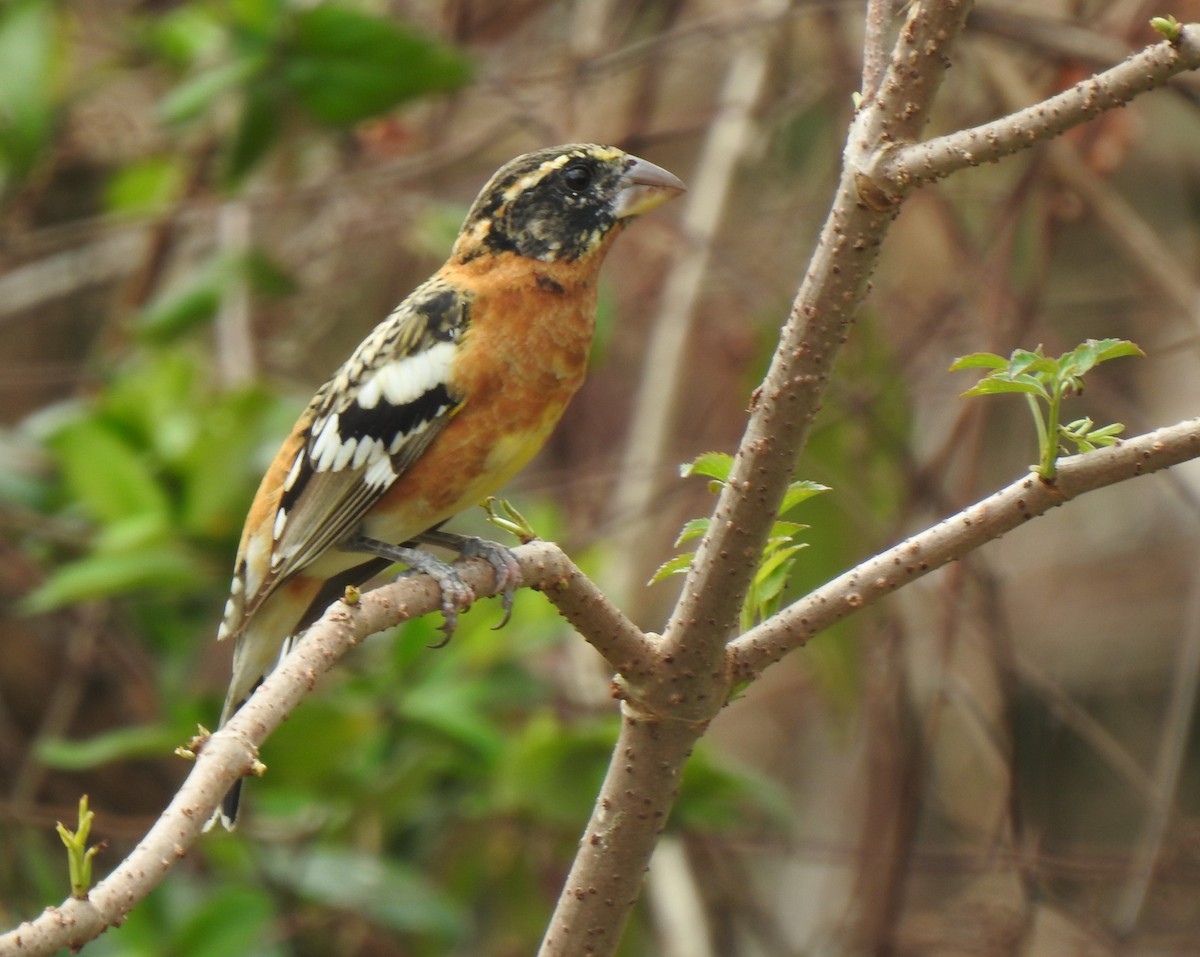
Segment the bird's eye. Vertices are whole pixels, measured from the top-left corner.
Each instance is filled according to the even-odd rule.
[[[593,173],[590,167],[582,164],[569,165],[564,171],[563,179],[568,189],[577,193],[584,191],[592,183]]]

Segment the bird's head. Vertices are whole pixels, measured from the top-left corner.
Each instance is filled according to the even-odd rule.
[[[546,262],[580,260],[598,251],[621,225],[685,191],[682,181],[662,168],[616,148],[593,144],[574,144],[543,149],[519,156],[501,167],[486,184],[470,208],[451,257],[463,262],[485,253],[509,253]]]

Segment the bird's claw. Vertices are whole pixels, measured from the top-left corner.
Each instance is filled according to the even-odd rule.
[[[473,604],[476,596],[454,567],[431,554],[413,546],[419,542],[457,550],[462,558],[483,558],[492,566],[496,579],[496,588],[502,597],[503,618],[495,629],[503,627],[510,620],[516,588],[520,583],[520,565],[514,553],[503,545],[480,538],[463,536],[434,529],[403,545],[393,545],[359,535],[343,545],[348,549],[368,553],[406,564],[410,570],[402,575],[425,574],[433,578],[441,592],[441,609],[444,619],[441,629],[445,637],[431,648],[444,647],[451,639],[457,627],[459,612]]]
[[[410,570],[400,577],[412,574],[425,574],[433,578],[441,593],[441,610],[444,621],[439,628],[444,637],[436,643],[428,646],[433,649],[441,648],[448,644],[457,628],[459,612],[467,609],[475,601],[475,594],[453,566],[425,553],[421,553],[426,559],[417,563],[410,563]]]
[[[487,561],[493,569],[496,577],[496,589],[502,599],[502,620],[492,628],[498,630],[504,627],[510,620],[515,598],[515,591],[521,580],[520,564],[512,550],[498,543],[480,538],[470,538],[463,544],[460,553],[463,558],[479,557]]]

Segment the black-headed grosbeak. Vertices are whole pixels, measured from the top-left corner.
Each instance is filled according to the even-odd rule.
[[[606,145],[574,144],[533,151],[509,162],[494,174],[471,206],[447,262],[376,327],[314,397],[299,419],[263,478],[245,523],[219,639],[235,638],[233,676],[221,717],[223,725],[271,670],[285,644],[295,639],[348,584],[360,584],[394,561],[435,576],[442,588],[447,635],[453,628],[455,612],[474,597],[450,567],[414,545],[431,543],[486,557],[493,565],[508,608],[518,576],[514,559],[500,546],[439,531],[445,521],[496,491],[539,451],[582,381],[593,334],[599,268],[611,243],[625,223],[684,191],[680,179],[653,164]],[[226,828],[235,821],[240,788],[234,786],[219,811]]]

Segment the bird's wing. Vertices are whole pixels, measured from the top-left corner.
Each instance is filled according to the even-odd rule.
[[[364,342],[314,397],[258,493],[239,554],[232,599],[221,634],[236,634],[276,587],[355,531],[369,509],[422,454],[463,402],[451,380],[452,364],[468,320],[469,297],[437,276],[416,289]]]

